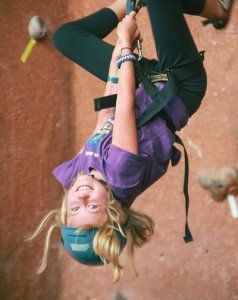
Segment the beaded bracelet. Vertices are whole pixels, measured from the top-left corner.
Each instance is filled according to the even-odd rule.
[[[107,76],[107,82],[116,83],[118,83],[118,77],[115,77]]]
[[[125,61],[130,61],[134,62],[138,60],[137,59],[133,54],[125,54],[127,55],[123,55],[118,58],[116,62],[117,64],[118,69],[120,69],[122,63],[127,62]]]

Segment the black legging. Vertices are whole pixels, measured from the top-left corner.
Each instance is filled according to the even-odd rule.
[[[205,0],[146,0],[148,10],[151,22],[156,49],[159,61],[154,68],[160,72],[169,68],[184,66],[200,59],[199,54],[183,15],[183,13],[198,15],[202,10],[204,6]],[[115,13],[107,7],[82,19],[64,24],[55,32],[53,39],[55,47],[67,57],[100,79],[106,81],[112,53],[114,46],[102,40],[118,25],[118,19]],[[206,75],[205,70],[199,74],[183,82],[180,82],[180,87],[177,93],[186,106],[190,116],[197,110],[206,91]]]

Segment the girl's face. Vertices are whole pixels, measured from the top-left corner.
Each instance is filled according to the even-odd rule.
[[[73,185],[70,189],[67,194],[67,225],[70,227],[79,227],[85,225],[94,225],[99,226],[103,224],[106,220],[106,207],[108,200],[109,194],[105,186],[101,183],[95,178],[88,175],[82,175],[78,176]]]

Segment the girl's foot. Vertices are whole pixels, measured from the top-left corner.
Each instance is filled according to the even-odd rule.
[[[214,20],[206,20],[202,22],[204,26],[209,25],[207,24],[211,24],[213,25],[215,29],[219,30],[224,29],[227,25],[229,21],[230,17],[230,15],[232,7],[234,1],[232,0],[218,0],[219,3],[225,14],[227,14],[227,16],[226,18],[222,18]]]

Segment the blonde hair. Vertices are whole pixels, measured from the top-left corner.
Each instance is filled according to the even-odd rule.
[[[124,205],[118,200],[115,199],[110,189],[109,190],[110,198],[106,209],[107,219],[103,225],[98,228],[98,231],[94,238],[93,244],[93,248],[96,254],[100,256],[104,264],[111,262],[113,266],[114,282],[118,282],[121,278],[123,268],[119,261],[119,257],[122,251],[121,246],[116,233],[117,229],[126,238],[127,242],[128,261],[130,268],[135,275],[138,276],[135,266],[134,257],[134,247],[142,247],[150,238],[154,232],[154,222],[149,216],[134,210]],[[37,273],[38,275],[46,269],[48,252],[50,244],[51,233],[56,227],[67,226],[67,211],[66,207],[67,199],[67,194],[63,199],[61,209],[52,210],[46,215],[37,228],[32,236],[27,240],[31,240],[38,236],[45,226],[48,226],[51,220],[53,219],[47,231],[42,258]],[[85,230],[86,230],[96,226],[86,225],[78,229],[79,232]]]

